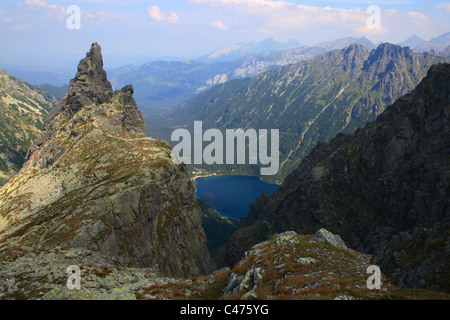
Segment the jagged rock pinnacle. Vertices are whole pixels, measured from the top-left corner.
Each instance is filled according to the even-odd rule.
[[[214,266],[208,251],[206,238],[201,223],[203,217],[195,196],[195,189],[184,166],[172,163],[170,143],[146,137],[145,123],[133,97],[133,87],[129,85],[114,93],[104,71],[100,46],[94,43],[84,59],[80,61],[75,78],[71,81],[68,94],[64,97],[40,138],[36,139],[29,151],[29,158],[20,171],[5,187],[0,189],[0,258],[5,244],[16,230],[24,228],[27,239],[23,238],[30,247],[38,247],[45,250],[56,247],[92,249],[123,266],[154,268],[166,275],[179,277],[184,276],[189,277],[211,272]],[[27,237],[30,233],[39,237],[32,239]]]
[[[106,73],[103,68],[103,61],[101,52],[101,48],[98,43],[93,43],[89,52],[87,52],[86,57],[80,61],[77,72],[74,79],[71,80],[68,93],[61,101],[58,107],[48,116],[47,121],[51,121],[57,114],[63,113],[67,116],[71,116],[84,106],[94,104],[101,104],[106,102],[112,97],[113,93],[111,84],[107,79]]]
[[[103,62],[100,45],[93,43],[89,52],[86,53],[86,57],[79,62],[77,73],[70,83],[69,91],[54,110],[49,113],[46,120],[46,129],[40,137],[36,139],[29,149],[25,159],[29,159],[34,152],[61,131],[72,130],[77,123],[95,121],[96,125],[109,134],[120,135],[124,138],[136,138],[145,137],[146,131],[145,123],[133,97],[133,89],[132,85],[125,86],[122,90],[113,93],[112,87],[103,68]],[[57,160],[55,154],[53,160]]]

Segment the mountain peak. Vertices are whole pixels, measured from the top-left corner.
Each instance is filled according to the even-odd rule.
[[[404,41],[403,42],[399,42],[398,45],[405,47],[409,47],[412,49],[414,49],[425,43],[426,41],[423,39],[414,34],[415,35],[413,35]]]
[[[431,39],[430,41],[431,43],[440,44],[448,44],[450,41],[450,32],[448,32],[436,37]]]
[[[393,57],[412,55],[412,50],[408,47],[402,47],[402,46],[390,43],[381,43],[375,50],[374,52],[375,56],[382,56],[394,58]]]
[[[103,66],[101,48],[98,43],[93,43],[90,50],[79,63],[75,77],[71,80],[68,92],[61,100],[56,108],[49,113],[46,119],[46,128],[43,134],[33,142],[28,151],[27,160],[41,146],[47,143],[50,137],[58,136],[61,131],[71,130],[81,123],[95,122],[96,127],[103,129],[107,134],[129,138],[140,138],[145,137],[146,130],[145,123],[133,97],[134,90],[132,85],[127,85],[121,90],[114,93]],[[59,157],[55,155],[54,160]]]
[[[368,52],[368,50],[363,44],[355,42],[355,43],[350,44],[348,47],[341,49],[346,53],[352,51],[358,50],[361,51]]]
[[[96,42],[92,44],[90,51],[86,53],[86,57],[79,62],[77,72],[74,79],[71,79],[68,93],[61,101],[59,106],[50,114],[47,120],[51,120],[58,114],[63,114],[67,117],[70,117],[84,106],[95,104],[101,104],[106,102],[112,97],[113,93],[112,85],[107,79],[106,73],[103,67],[103,60],[100,45]]]
[[[414,39],[415,40],[419,39],[420,40],[424,40],[418,36],[414,34],[415,35],[413,35],[408,39]]]
[[[85,105],[92,103],[101,104],[110,99],[113,93],[111,84],[107,79],[106,73],[103,67],[103,60],[101,50],[101,48],[98,43],[93,43],[89,52],[86,53],[86,57],[79,62],[77,74],[70,84],[68,101],[71,106],[74,105],[69,102],[80,102]],[[70,99],[74,97],[76,99]]]
[[[22,233],[39,235],[39,239],[26,237],[21,239],[32,247],[38,247],[46,250],[58,246],[70,248],[93,250],[123,266],[156,268],[163,274],[177,277],[199,275],[213,271],[213,263],[209,255],[205,235],[201,225],[201,211],[195,197],[195,189],[185,167],[172,162],[170,144],[146,136],[145,124],[133,97],[133,85],[128,85],[113,93],[104,71],[100,46],[94,43],[84,59],[80,61],[75,78],[71,81],[69,92],[62,100],[46,129],[29,149],[28,159],[20,171],[0,191],[0,256],[5,244],[15,237],[15,230],[28,230]],[[23,191],[27,195],[27,201],[19,201]]]

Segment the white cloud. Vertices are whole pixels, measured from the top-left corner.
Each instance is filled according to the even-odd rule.
[[[178,21],[178,16],[177,14],[173,12],[168,16],[164,15],[161,11],[161,9],[157,6],[152,6],[147,8],[147,11],[151,18],[156,21],[166,21],[172,24],[177,23]]]
[[[210,24],[210,25],[221,30],[226,31],[227,29],[227,27],[225,25],[222,21],[215,21]]]
[[[65,19],[67,15],[66,9],[64,6],[52,4],[50,5],[48,5],[48,9],[47,14],[61,21]]]
[[[429,21],[429,18],[427,16],[420,12],[415,12],[411,11],[407,13],[408,16],[414,20],[422,21],[424,22]]]
[[[236,17],[242,22],[239,27],[240,31],[263,32],[275,34],[294,34],[305,35],[309,33],[319,34],[323,37],[354,36],[367,36],[381,39],[381,35],[387,35],[391,37],[404,32],[399,32],[400,26],[409,26],[413,29],[407,32],[415,33],[431,24],[432,19],[418,10],[412,10],[408,12],[402,12],[388,7],[379,9],[380,25],[376,28],[370,28],[369,23],[374,16],[374,12],[367,11],[368,7],[360,2],[354,1],[355,7],[348,8],[302,4],[291,0],[190,0],[190,4],[209,5],[218,9],[221,13]],[[438,6],[447,10],[449,2]],[[341,0],[335,2],[354,2]],[[362,1],[368,4],[373,2],[369,1]],[[382,2],[387,4],[391,0]]]
[[[310,30],[315,28],[324,26],[338,29],[341,28],[356,30],[363,26],[366,26],[368,15],[366,11],[360,8],[346,9],[339,8],[323,7],[304,5],[296,5],[298,6],[284,8],[268,16],[268,26],[271,28],[292,28],[300,30]]]
[[[251,19],[253,16],[257,21],[253,20],[253,23],[258,23],[257,30],[266,30],[295,29],[301,31],[310,30],[318,26],[332,26],[338,28],[346,27],[355,30],[361,26],[365,26],[368,16],[366,10],[360,8],[346,9],[306,5],[293,3],[282,0],[190,0],[191,3],[200,4],[206,4],[231,7],[236,13],[244,15]]]
[[[9,17],[3,17],[2,16],[1,21],[8,23],[13,22],[14,20],[13,18]]]
[[[100,11],[92,12],[85,12],[82,16],[84,20],[82,23],[88,27],[92,27],[96,24],[105,22],[106,21],[110,21],[116,19],[117,17],[113,14],[105,11],[99,10]]]
[[[26,7],[36,9],[44,9],[47,11],[47,15],[50,17],[54,18],[61,21],[67,16],[66,9],[64,6],[55,4],[49,4],[46,2],[42,0],[27,0],[23,3],[19,3],[17,6],[21,8]]]
[[[46,7],[47,7],[47,3],[45,1],[39,0],[26,0],[25,3],[25,5],[29,6]]]
[[[289,3],[285,1],[281,0],[190,0],[190,2],[200,4],[226,5],[243,5],[251,7],[272,7],[272,8],[285,6],[291,4],[291,5],[294,3]]]
[[[152,7],[148,7],[147,10],[151,18],[157,21],[161,21],[164,20],[164,16],[161,13],[161,11],[159,7],[155,6],[150,6]]]
[[[113,14],[108,13],[110,12],[102,11],[97,11],[95,14],[100,21],[104,21],[110,19],[116,19],[116,16]]]
[[[172,12],[170,16],[166,18],[168,19],[167,20],[168,22],[173,24],[178,22],[178,15]]]
[[[446,2],[435,6],[436,8],[440,8],[445,10],[446,11],[450,13],[450,2]]]

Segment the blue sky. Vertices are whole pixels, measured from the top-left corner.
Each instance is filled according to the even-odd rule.
[[[83,0],[58,1],[54,0],[24,0],[18,1],[2,0],[0,4],[0,59],[3,63],[60,67],[72,67],[82,58],[92,42],[97,42],[102,46],[106,69],[130,63],[138,64],[157,58],[166,57],[193,58],[242,41],[258,41],[271,37],[279,41],[294,39],[306,45],[313,45],[319,42],[350,36],[357,37],[364,36],[375,42],[399,42],[415,34],[427,40],[450,31],[450,2],[440,1],[394,0],[363,1],[341,0],[329,1],[305,0],[301,1],[285,0],[134,0],[127,1]],[[81,11],[81,29],[68,30],[66,21],[70,15],[65,10],[71,5],[77,5]],[[372,14],[366,10],[373,4],[380,8],[380,29],[367,28],[367,20]]]

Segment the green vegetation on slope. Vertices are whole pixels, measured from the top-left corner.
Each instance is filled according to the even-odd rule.
[[[194,121],[203,121],[203,130],[218,128],[224,133],[226,129],[280,129],[280,170],[276,176],[263,176],[262,178],[271,182],[279,182],[298,165],[318,141],[328,141],[340,132],[349,133],[373,120],[389,105],[402,95],[412,90],[426,74],[430,66],[446,59],[428,54],[415,54],[410,49],[390,44],[383,44],[371,52],[361,45],[354,44],[342,50],[336,50],[303,62],[278,68],[250,78],[231,81],[213,88],[193,98],[162,117],[152,116],[147,119],[149,135],[168,140],[173,130],[177,128],[186,128],[192,131]],[[238,172],[259,175],[259,170],[256,166],[242,165],[219,165],[211,166],[203,165],[210,171],[214,170],[218,173]]]
[[[27,151],[33,141],[39,136],[45,125],[45,118],[50,111],[54,108],[57,102],[55,98],[51,96],[47,93],[20,80],[12,76],[5,71],[0,70],[0,186],[4,185],[23,165]]]

